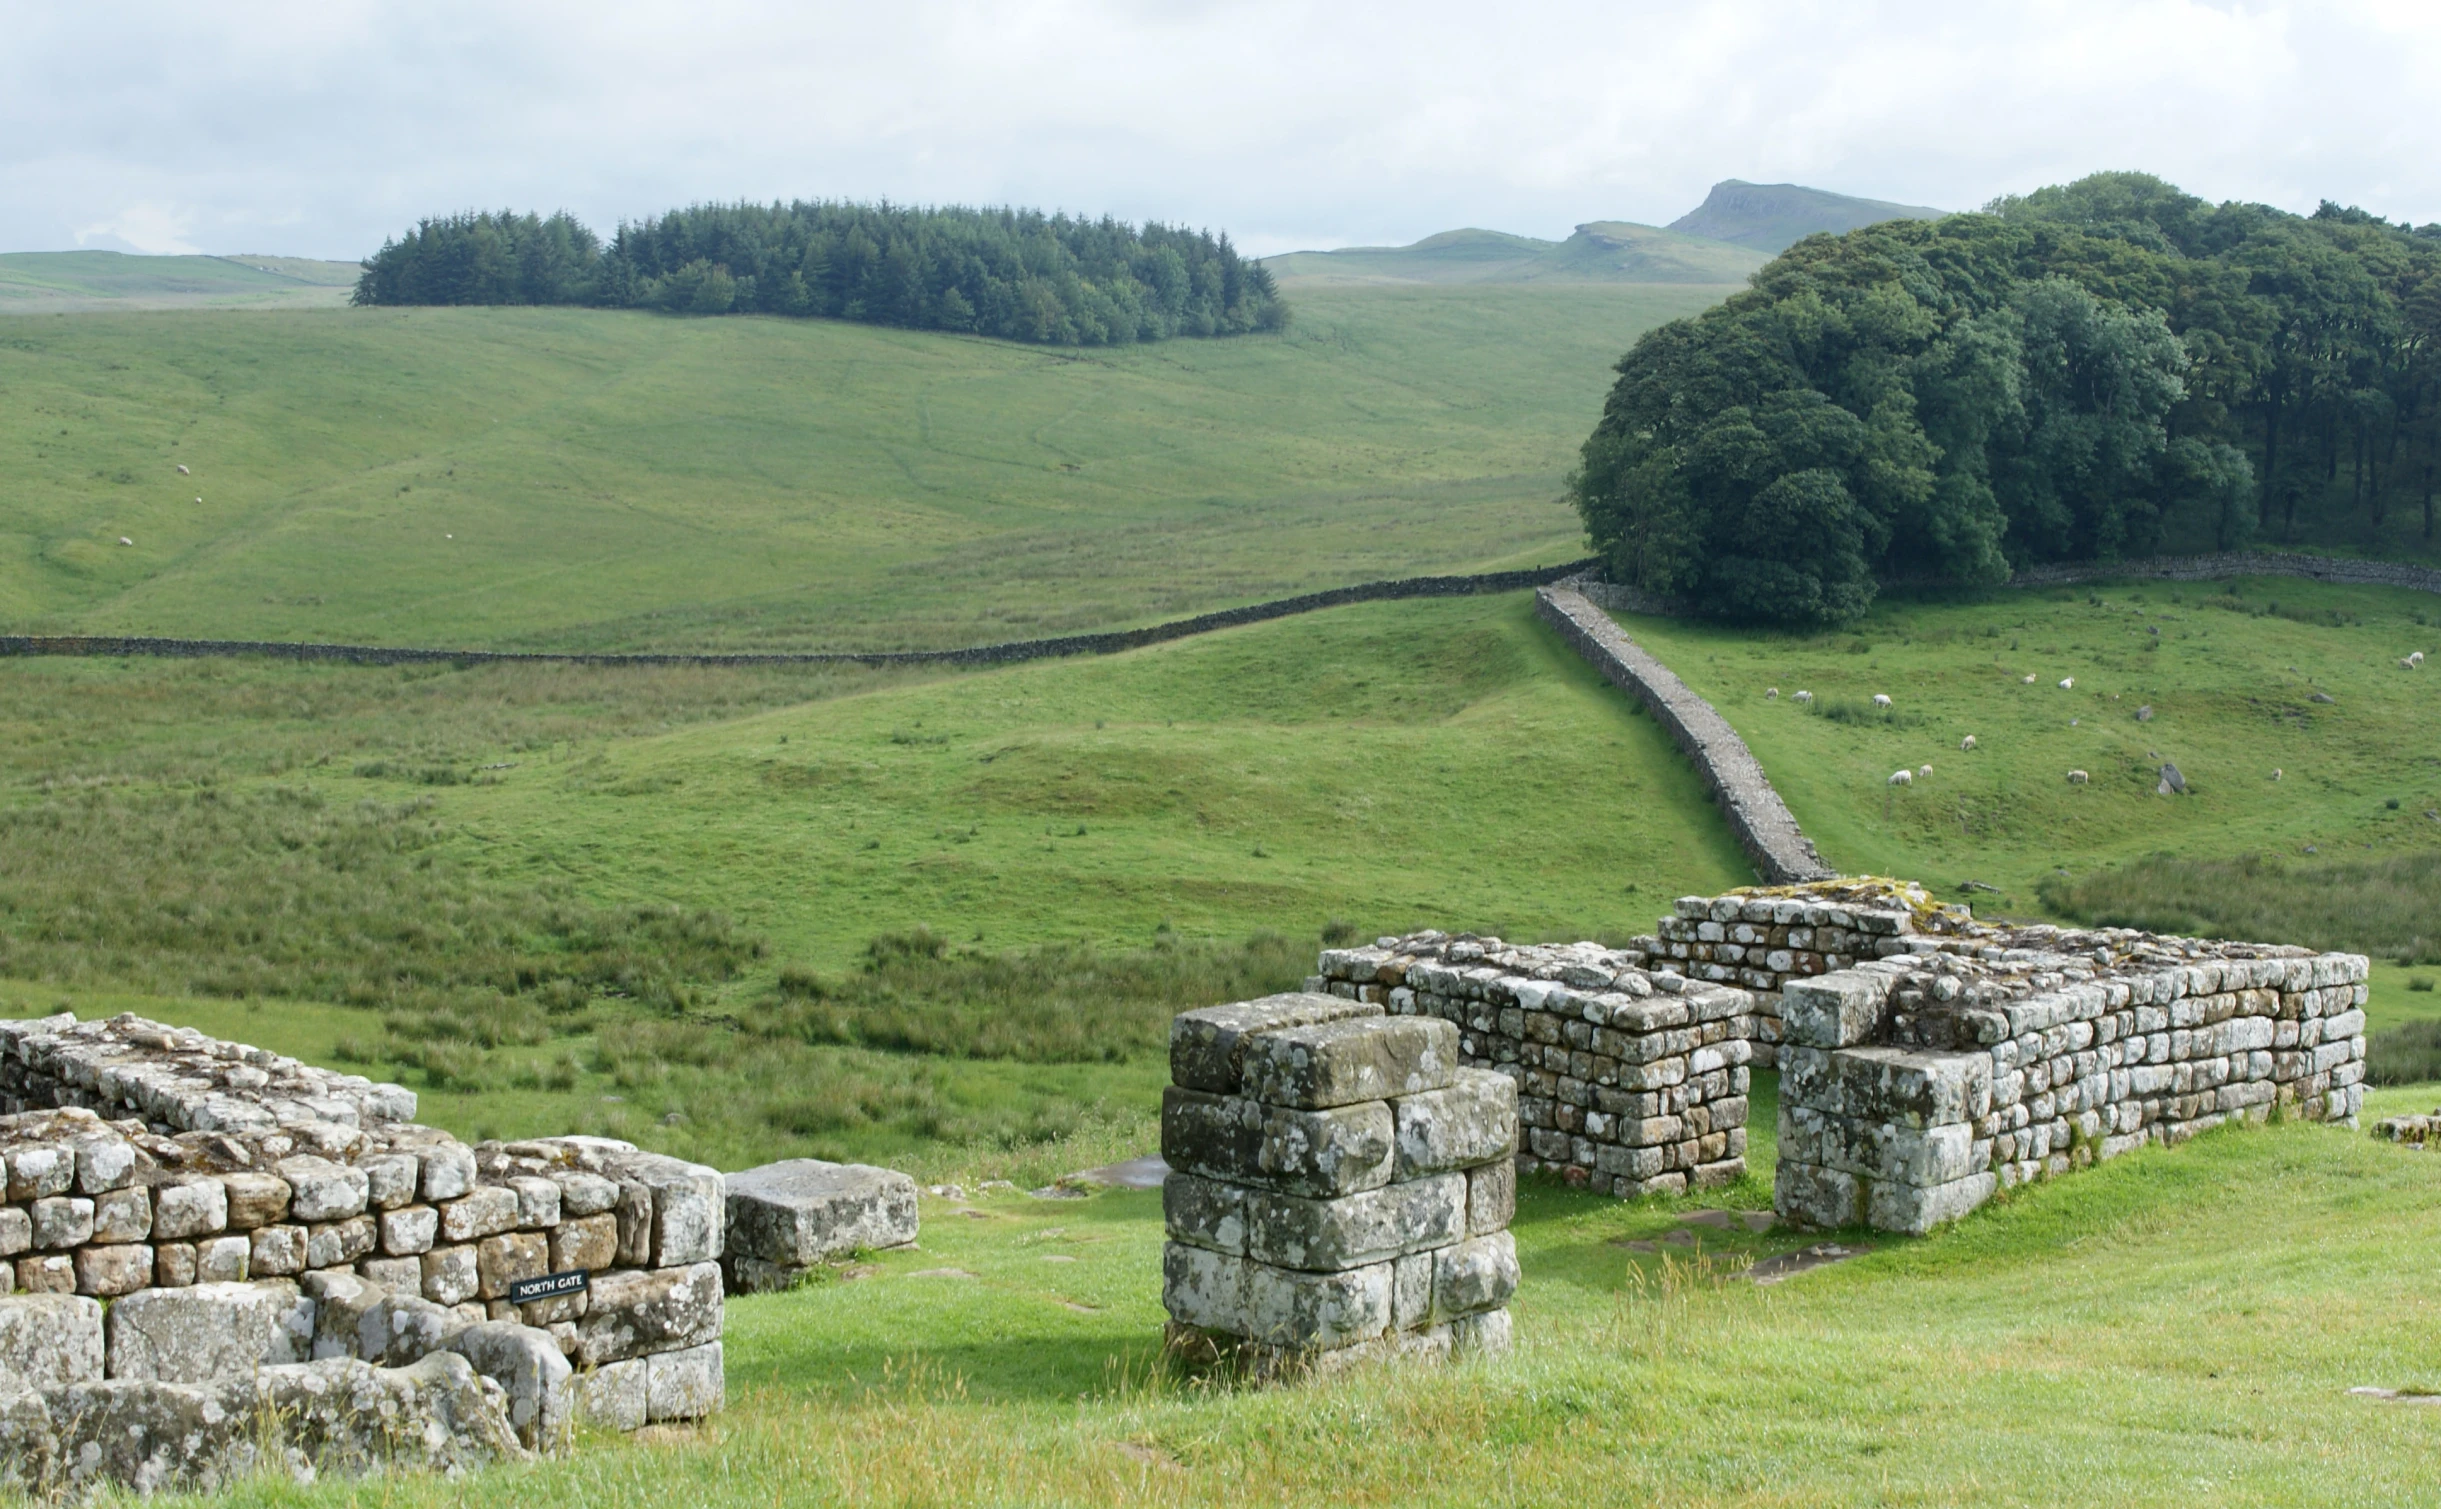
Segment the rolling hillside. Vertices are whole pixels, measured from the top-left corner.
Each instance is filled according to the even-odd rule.
[[[1718,287],[1613,285],[1540,289],[1338,289],[1305,296],[1288,334],[1084,353],[824,321],[716,320],[572,309],[439,309],[95,315],[0,325],[0,628],[501,647],[938,647],[1120,625],[1358,580],[1566,561],[1582,554],[1581,526],[1558,494],[1620,354],[1643,329],[1714,302]]]
[[[1437,234],[1406,247],[1365,247],[1285,254],[1265,261],[1285,290],[1300,291],[1349,284],[1591,284],[1738,285],[1769,259],[1742,247],[1627,222],[1599,221],[1579,225],[1567,240],[1556,242],[1480,229],[1463,229]]]
[[[145,256],[106,251],[0,254],[0,315],[61,313],[95,310],[237,308],[260,309],[336,308],[346,304],[360,269],[353,263],[273,256]]]
[[[1854,197],[1792,184],[1760,185],[1733,179],[1715,185],[1702,205],[1669,225],[1668,230],[1684,236],[1700,237],[1744,247],[1769,256],[1777,254],[1807,235],[1823,232],[1835,234],[1892,219],[1940,219],[1949,211]]]

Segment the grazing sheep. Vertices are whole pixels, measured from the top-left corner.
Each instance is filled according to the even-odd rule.
[[[2415,663],[2412,658],[2403,657],[2398,662],[2399,667],[2403,669],[2416,669]]]
[[[1962,751],[1973,751],[1977,746],[1977,738],[1970,733],[1962,739],[1960,747]]]
[[[1892,699],[1886,694],[1875,694],[1872,699],[1872,703],[1876,708],[1887,709],[1892,706]]]
[[[198,495],[193,501],[197,504],[201,505],[204,501],[202,496]]]
[[[1920,778],[1930,778],[1933,772],[1933,768],[1931,764],[1927,763],[1920,767],[1917,773]]]
[[[2411,665],[2419,667],[2425,662],[2425,652],[2419,650],[2411,653],[2407,658]]]
[[[189,468],[184,464],[176,464],[176,470],[179,475],[189,475]]]
[[[1891,786],[1904,786],[1911,785],[1913,780],[1913,772],[1903,768],[1894,772],[1888,779],[1887,784]]]
[[[2076,784],[2080,785],[2087,784],[2089,780],[2089,774],[2083,769],[2073,769],[2067,773],[2067,779],[2070,784]]]
[[[2076,679],[2072,676],[2062,679],[2058,684],[2059,688],[2065,690],[2069,690],[2073,689]]]
[[[2028,673],[2022,679],[2023,684],[2033,685],[2038,678],[2034,673]]]
[[[2275,768],[2271,775],[2272,781],[2276,783],[2282,780],[2283,772],[2281,768]]]
[[[1780,696],[1778,687],[1772,687],[1767,689],[1766,696],[1766,700],[1775,700]]]
[[[1810,704],[1813,699],[1813,695],[1810,691],[1801,689],[1793,694],[1792,700],[1801,704]]]
[[[121,536],[117,542],[123,546],[132,546],[132,538]]]

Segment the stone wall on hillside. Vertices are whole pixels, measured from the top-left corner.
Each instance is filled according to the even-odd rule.
[[[47,1388],[52,1435],[72,1444],[81,1422],[135,1414],[169,1431],[195,1399],[144,1392],[231,1386],[262,1368],[348,1360],[393,1370],[447,1351],[495,1385],[512,1434],[537,1447],[579,1410],[619,1429],[702,1415],[720,1407],[725,1199],[719,1172],[606,1138],[564,1137],[471,1146],[415,1121],[413,1092],[130,1016],[89,1023],[66,1015],[0,1024],[0,1266],[15,1293],[0,1300],[0,1394],[29,1353],[10,1344],[36,1313],[94,1336],[55,1355],[75,1359],[61,1376],[16,1385]],[[60,1389],[144,1394],[96,1414]],[[333,1376],[282,1388],[405,1388]],[[454,1398],[441,1378],[425,1394]]]
[[[1387,1015],[1379,1003],[1306,992],[1185,1012],[1172,1022],[1172,1084],[1163,1097],[1164,1291],[1170,1355],[1192,1366],[1224,1366],[1259,1378],[1304,1373],[1366,1358],[1463,1356],[1505,1349],[1518,1266],[1508,1226],[1514,1207],[1519,1098],[1512,1078],[1459,1065],[1459,1032],[1445,1020]]]
[[[1586,944],[1514,947],[1495,937],[1456,937],[1429,931],[1324,953],[1309,988],[1406,1016],[1441,1019],[1455,1025],[1463,1062],[1506,1076],[1516,1083],[1520,1165],[1624,1197],[1718,1186],[1743,1174],[1754,1002],[1747,991],[1692,979],[1669,967],[1648,968],[1646,954]]]

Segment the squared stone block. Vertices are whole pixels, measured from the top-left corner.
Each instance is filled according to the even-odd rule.
[[[1409,1253],[1450,1244],[1464,1236],[1468,1181],[1463,1173],[1447,1173],[1331,1199],[1316,1199],[1265,1191],[1250,1191],[1246,1203],[1247,1251],[1251,1258],[1276,1266],[1315,1272],[1331,1272],[1363,1267]]]
[[[1867,1202],[1867,1221],[1877,1229],[1921,1236],[1935,1227],[1960,1218],[1990,1198],[1997,1184],[1995,1176],[1987,1172],[1929,1187],[1880,1180],[1872,1185]]]
[[[1163,1203],[1166,1234],[1170,1240],[1234,1256],[1245,1255],[1247,1238],[1245,1206],[1249,1192],[1242,1186],[1174,1170],[1163,1181]]]
[[[1173,1168],[1227,1181],[1321,1197],[1377,1187],[1390,1180],[1394,1160],[1395,1122],[1387,1102],[1373,1101],[1315,1112],[1263,1105],[1252,1100],[1173,1087],[1163,1092],[1162,1157]]]
[[[511,1285],[519,1281],[541,1277],[547,1272],[548,1238],[539,1232],[509,1232],[486,1238],[477,1244],[478,1296],[486,1300],[505,1298]]]
[[[107,1372],[111,1378],[180,1383],[202,1383],[251,1377],[259,1367],[309,1360],[314,1332],[315,1307],[293,1282],[272,1281],[240,1284],[202,1284],[176,1290],[147,1290],[125,1296],[109,1307]]]
[[[1433,1314],[1436,1319],[1450,1318],[1505,1306],[1518,1285],[1519,1271],[1513,1236],[1506,1230],[1486,1236],[1470,1238],[1434,1252],[1433,1289]]]
[[[1432,1318],[1433,1288],[1436,1253],[1428,1251],[1408,1255],[1395,1260],[1393,1267],[1393,1283],[1392,1326],[1400,1330],[1409,1330],[1429,1324]]]
[[[653,1218],[653,1192],[649,1186],[637,1179],[623,1175],[618,1181],[619,1196],[614,1211],[618,1228],[617,1263],[623,1267],[650,1267],[652,1262]]]
[[[1396,1121],[1396,1178],[1404,1180],[1432,1173],[1468,1168],[1509,1159],[1515,1152],[1517,1136],[1517,1083],[1507,1076],[1485,1070],[1461,1068],[1449,1087],[1399,1097],[1389,1103]]]
[[[918,1189],[909,1175],[872,1166],[796,1158],[747,1170],[725,1178],[725,1253],[803,1269],[843,1253],[901,1246],[918,1239]],[[615,1241],[615,1222],[605,1227]]]
[[[249,1272],[255,1278],[297,1276],[305,1272],[307,1253],[307,1228],[298,1225],[282,1224],[258,1228],[250,1234]]]
[[[549,1450],[563,1444],[573,1404],[568,1386],[572,1369],[549,1332],[515,1322],[488,1322],[459,1331],[447,1341],[448,1349],[466,1358],[480,1375],[500,1385],[505,1396],[509,1421],[520,1442],[530,1450]]]
[[[646,1270],[620,1270],[597,1276],[592,1282],[588,1312],[577,1324],[579,1362],[592,1366],[656,1352],[703,1345],[719,1338],[722,1314],[723,1277],[716,1261],[681,1267]]]
[[[718,1171],[708,1166],[656,1154],[628,1154],[620,1160],[621,1177],[642,1185],[651,1195],[650,1250],[648,1260],[653,1267],[672,1268],[717,1260],[722,1252],[726,1218],[725,1182]]]
[[[1459,1359],[1498,1356],[1510,1350],[1513,1340],[1513,1323],[1509,1310],[1502,1308],[1456,1318],[1449,1323],[1452,1340],[1452,1356]]]
[[[1356,1018],[1259,1033],[1246,1039],[1242,1052],[1245,1091],[1249,1098],[1298,1110],[1319,1110],[1443,1088],[1451,1083],[1459,1066],[1459,1034],[1455,1024],[1434,1016]]]
[[[507,1184],[517,1195],[519,1202],[519,1228],[527,1230],[545,1230],[558,1224],[560,1217],[560,1189],[554,1181],[536,1176],[520,1176],[507,1179]]]
[[[651,1354],[646,1357],[646,1414],[649,1422],[702,1419],[720,1411],[725,1400],[725,1377],[722,1342],[716,1340],[694,1347]]]
[[[438,1208],[426,1205],[413,1204],[381,1211],[378,1221],[378,1239],[380,1252],[395,1257],[415,1257],[430,1249],[438,1239],[440,1219]]]
[[[1818,1165],[1799,1163],[1783,1157],[1776,1167],[1773,1205],[1777,1214],[1797,1222],[1821,1228],[1838,1228],[1866,1222],[1864,1190],[1856,1176]]]
[[[36,1200],[28,1207],[34,1245],[45,1250],[60,1250],[77,1246],[92,1240],[95,1208],[93,1198],[80,1196],[50,1196]]]
[[[77,1287],[75,1268],[72,1258],[64,1253],[28,1255],[17,1260],[15,1272],[17,1289],[27,1292],[39,1294],[73,1294]]]
[[[643,1357],[580,1370],[569,1381],[574,1417],[612,1430],[633,1431],[647,1423],[647,1362]]]
[[[439,1240],[449,1243],[467,1243],[515,1229],[518,1223],[519,1201],[515,1191],[501,1185],[482,1185],[439,1207],[441,1216]]]
[[[1870,1043],[1886,1024],[1891,977],[1875,971],[1839,971],[1787,980],[1781,990],[1781,1025],[1784,1042],[1804,1047],[1836,1050]]]
[[[125,1187],[94,1195],[94,1241],[106,1243],[142,1241],[154,1235],[151,1193],[142,1187]]]
[[[153,1287],[168,1288],[188,1287],[198,1280],[199,1256],[196,1244],[188,1242],[167,1242],[154,1245],[150,1282]]]
[[[1989,1113],[1993,1060],[1987,1052],[1949,1052],[1883,1047],[1838,1050],[1829,1055],[1840,1107],[1851,1118],[1921,1128],[1971,1120]]]
[[[75,1186],[75,1151],[70,1147],[55,1145],[36,1145],[18,1148],[7,1155],[7,1198],[11,1203],[26,1204],[41,1199],[65,1195]]]
[[[1172,1022],[1170,1056],[1173,1084],[1216,1094],[1234,1094],[1242,1084],[1242,1050],[1249,1034],[1353,1018],[1383,1016],[1383,1006],[1316,993],[1291,993],[1204,1008],[1177,1015]]]
[[[29,1212],[25,1208],[17,1206],[0,1206],[0,1258],[12,1258],[27,1251],[33,1246],[32,1225]]]
[[[613,1211],[618,1201],[618,1186],[615,1181],[602,1175],[582,1170],[554,1170],[549,1176],[560,1189],[560,1213],[562,1221],[593,1216]]]
[[[450,1141],[414,1149],[419,1166],[417,1197],[425,1203],[437,1205],[463,1196],[476,1187],[478,1174],[474,1151],[463,1144]]]
[[[225,1192],[227,1227],[232,1230],[247,1231],[282,1222],[288,1214],[290,1190],[286,1182],[275,1175],[257,1171],[243,1171],[219,1176]]]
[[[197,1244],[196,1282],[203,1283],[245,1282],[250,1276],[252,1241],[247,1235],[228,1235],[205,1239]]]
[[[1243,1258],[1173,1241],[1165,1244],[1163,1256],[1163,1302],[1173,1322],[1234,1335],[1246,1335],[1245,1289],[1247,1264]]]
[[[64,1294],[21,1294],[0,1296],[0,1397],[25,1390],[63,1388],[73,1384],[98,1381],[105,1375],[104,1308],[95,1298]]]
[[[358,1262],[357,1271],[368,1283],[377,1284],[399,1296],[421,1297],[421,1264],[418,1256],[368,1257]]]
[[[276,1166],[278,1174],[291,1188],[290,1220],[306,1224],[342,1220],[364,1213],[368,1205],[369,1181],[364,1170],[308,1154],[282,1159]]]
[[[421,1178],[421,1166],[411,1152],[398,1152],[366,1158],[359,1165],[366,1173],[368,1184],[368,1203],[373,1210],[386,1211],[407,1205],[415,1200]]]
[[[1377,1338],[1390,1330],[1395,1286],[1394,1263],[1384,1262],[1360,1268],[1324,1273],[1297,1271],[1250,1260],[1245,1265],[1245,1329],[1238,1333],[1256,1342],[1284,1348],[1329,1350]]]
[[[617,1254],[617,1221],[614,1214],[602,1213],[564,1221],[549,1234],[551,1271],[604,1270],[614,1266]]]
[[[1507,1229],[1514,1217],[1516,1198],[1516,1165],[1512,1158],[1468,1170],[1467,1231],[1469,1235],[1480,1236]]]
[[[453,1245],[433,1249],[419,1255],[423,1297],[442,1306],[454,1306],[475,1299],[480,1284],[477,1253],[473,1245]]]
[[[79,1139],[75,1145],[77,1191],[94,1196],[129,1186],[134,1173],[136,1150],[125,1138],[109,1133]]]
[[[307,1227],[307,1266],[309,1270],[350,1266],[376,1249],[377,1233],[375,1221],[370,1214],[361,1214],[344,1220]]]

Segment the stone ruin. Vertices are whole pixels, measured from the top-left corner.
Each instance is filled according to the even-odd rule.
[[[1843,879],[1680,899],[1654,933],[1617,950],[1590,943],[1527,946],[1429,931],[1323,953],[1308,989],[1457,1024],[1463,1060],[1513,1079],[1525,1138],[1518,1165],[1627,1197],[1725,1184],[1743,1173],[1749,1060],[1780,1066],[1776,1208],[1806,1223],[1920,1232],[1974,1208],[1999,1188],[2072,1170],[2151,1141],[2174,1142],[2235,1117],[2286,1113],[2352,1125],[2363,1100],[2366,959],[2293,947],[2163,937],[2127,929],[1986,923],[1908,883]]]
[[[1223,1367],[1259,1378],[1300,1374],[1368,1358],[1460,1355],[1505,1350],[1510,1336],[1506,1304],[1519,1274],[1508,1224],[1514,1209],[1518,1095],[1510,1077],[1461,1067],[1458,1029],[1438,1018],[1389,1016],[1380,1004],[1305,992],[1191,1011],[1172,1022],[1172,1083],[1163,1100],[1164,1293],[1170,1354],[1193,1367]]]
[[[0,1295],[0,1487],[43,1493],[111,1482],[143,1489],[208,1488],[256,1470],[346,1471],[395,1462],[450,1469],[557,1448],[578,1417],[618,1430],[709,1415],[723,1405],[724,1260],[741,1288],[781,1288],[836,1252],[915,1240],[915,1185],[901,1173],[799,1160],[736,1177],[607,1138],[572,1136],[470,1146],[414,1120],[413,1092],[129,1016],[88,1023],[66,1015],[0,1024],[0,1270],[15,1293]]]

